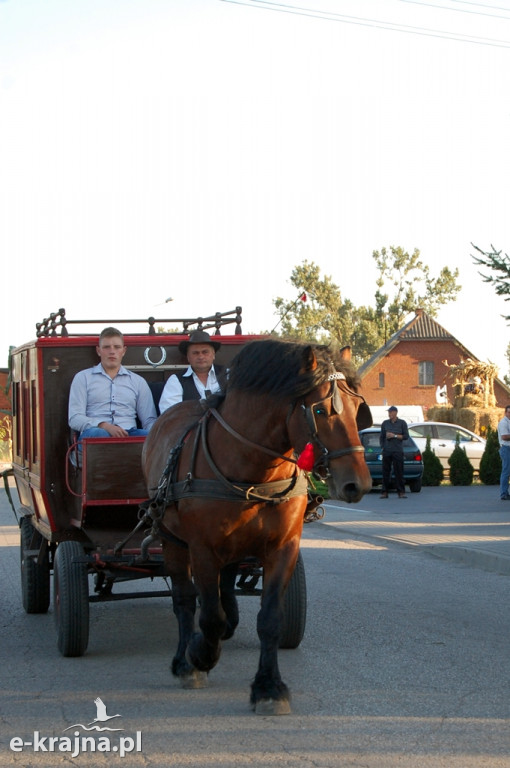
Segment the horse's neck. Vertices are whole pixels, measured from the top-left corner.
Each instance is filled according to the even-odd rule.
[[[227,395],[220,409],[221,416],[232,429],[251,443],[269,448],[282,455],[286,454],[290,455],[291,451],[286,425],[286,418],[287,410],[285,405],[279,404],[267,396],[243,394],[236,391]],[[246,456],[250,456],[257,465],[274,465],[275,458],[254,448],[233,435],[220,426],[223,433],[222,439],[227,436],[232,449],[237,454],[242,455],[244,461]]]

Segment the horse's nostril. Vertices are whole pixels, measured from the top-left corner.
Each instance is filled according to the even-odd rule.
[[[363,492],[359,486],[355,483],[347,483],[342,490],[344,499],[349,503],[356,502],[360,500],[363,495]]]

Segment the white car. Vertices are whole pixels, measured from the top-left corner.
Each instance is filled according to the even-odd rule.
[[[408,424],[409,434],[414,440],[422,452],[425,450],[427,437],[430,436],[430,446],[440,460],[444,468],[449,470],[448,459],[455,448],[457,435],[459,435],[461,448],[465,449],[467,455],[475,471],[479,471],[480,460],[485,450],[486,440],[467,429],[458,425],[439,422],[418,422]]]

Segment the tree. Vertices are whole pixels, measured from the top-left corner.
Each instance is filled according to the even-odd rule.
[[[276,298],[273,303],[280,317],[279,332],[280,336],[324,343],[332,343],[338,346],[351,345],[355,362],[359,364],[369,357],[380,345],[381,341],[375,317],[375,311],[369,307],[355,307],[351,301],[342,299],[340,288],[332,280],[331,276],[321,277],[320,268],[316,263],[305,260],[302,264],[294,268],[291,274],[290,282],[298,292],[298,299],[287,301],[280,297]]]
[[[481,458],[479,472],[479,477],[481,482],[487,485],[499,485],[502,465],[499,450],[499,441],[497,431],[489,427],[487,433],[486,444],[485,449]]]
[[[424,470],[422,478],[422,484],[425,486],[439,486],[444,478],[444,470],[440,460],[431,448],[430,441],[430,435],[427,436],[425,451],[424,449],[422,456],[424,466]]]
[[[278,297],[273,302],[280,317],[280,333],[284,336],[291,336],[306,341],[329,341],[329,338],[339,338],[344,337],[346,331],[344,317],[349,308],[343,305],[339,287],[333,283],[330,276],[320,277],[320,268],[316,263],[305,260],[302,265],[295,267],[291,273],[290,282],[300,293],[299,299],[288,303],[282,298]],[[300,300],[303,295],[307,296],[305,300]]]
[[[472,247],[478,252],[479,257],[472,255],[474,262],[479,265],[492,270],[495,274],[490,275],[479,273],[484,281],[493,284],[498,295],[503,296],[505,301],[510,300],[510,258],[506,253],[502,255],[502,251],[497,251],[492,244],[491,251],[485,252],[477,246],[471,243]],[[506,320],[510,320],[510,315],[505,317]]]
[[[466,453],[465,449],[460,447],[460,435],[457,433],[456,446],[448,459],[448,463],[450,467],[450,483],[455,486],[466,486],[471,484],[473,479],[474,469]]]
[[[479,272],[484,282],[493,284],[496,292],[499,296],[503,296],[505,301],[510,301],[510,257],[506,253],[502,255],[502,251],[497,251],[491,243],[491,251],[484,251],[473,243],[471,243],[472,247],[478,252],[479,256],[472,255],[475,264],[486,268],[492,270],[495,274],[490,275]],[[510,366],[510,343],[506,350],[506,356]],[[504,380],[507,385],[510,385],[510,375],[505,375]],[[505,320],[510,321],[510,315],[503,316]]]
[[[287,301],[280,297],[272,301],[280,317],[279,330],[280,335],[309,341],[332,342],[341,346],[349,344],[352,349],[355,362],[359,365],[371,356],[401,325],[405,315],[419,307],[435,316],[439,306],[453,300],[460,289],[456,282],[458,270],[452,273],[446,266],[437,278],[430,278],[429,268],[419,259],[419,252],[416,248],[411,256],[401,248],[391,247],[388,252],[385,248],[372,254],[380,271],[376,281],[375,307],[365,306],[356,307],[349,299],[343,299],[339,288],[329,276],[321,277],[320,267],[313,262],[305,261],[293,269],[290,281],[300,296],[306,293],[307,301],[294,300]],[[394,287],[385,293],[383,289],[387,281]],[[422,291],[417,290],[422,282]]]
[[[439,307],[455,299],[462,286],[456,283],[459,273],[458,268],[452,272],[448,267],[444,267],[436,278],[430,277],[430,269],[420,258],[420,252],[416,247],[411,255],[400,247],[391,246],[389,251],[385,248],[372,254],[379,271],[379,276],[376,281],[377,289],[375,296],[376,304],[376,316],[380,329],[383,333],[384,341],[401,327],[405,316],[419,307],[433,317],[437,315]],[[391,286],[385,293],[385,285]]]

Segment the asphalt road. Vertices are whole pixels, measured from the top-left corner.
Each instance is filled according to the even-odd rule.
[[[248,707],[249,685],[257,665],[258,647],[255,625],[258,599],[241,598],[241,622],[235,637],[227,642],[205,690],[182,690],[168,671],[176,640],[176,628],[168,598],[91,605],[90,647],[82,658],[62,658],[57,651],[52,609],[45,615],[26,615],[21,607],[18,537],[15,521],[2,489],[0,496],[0,574],[3,590],[0,612],[2,639],[0,650],[0,766],[113,765],[188,768],[215,768],[232,766],[303,768],[508,768],[510,764],[510,628],[509,577],[428,556],[426,552],[385,541],[363,540],[331,525],[316,523],[305,526],[302,550],[306,569],[309,601],[306,634],[298,650],[280,652],[281,674],[293,692],[292,713],[284,717],[255,716]],[[120,752],[60,752],[59,747],[74,746],[60,741],[94,720],[98,696],[107,705],[108,713],[122,716],[107,723],[124,731],[107,733]],[[55,752],[44,751],[53,736]]]

